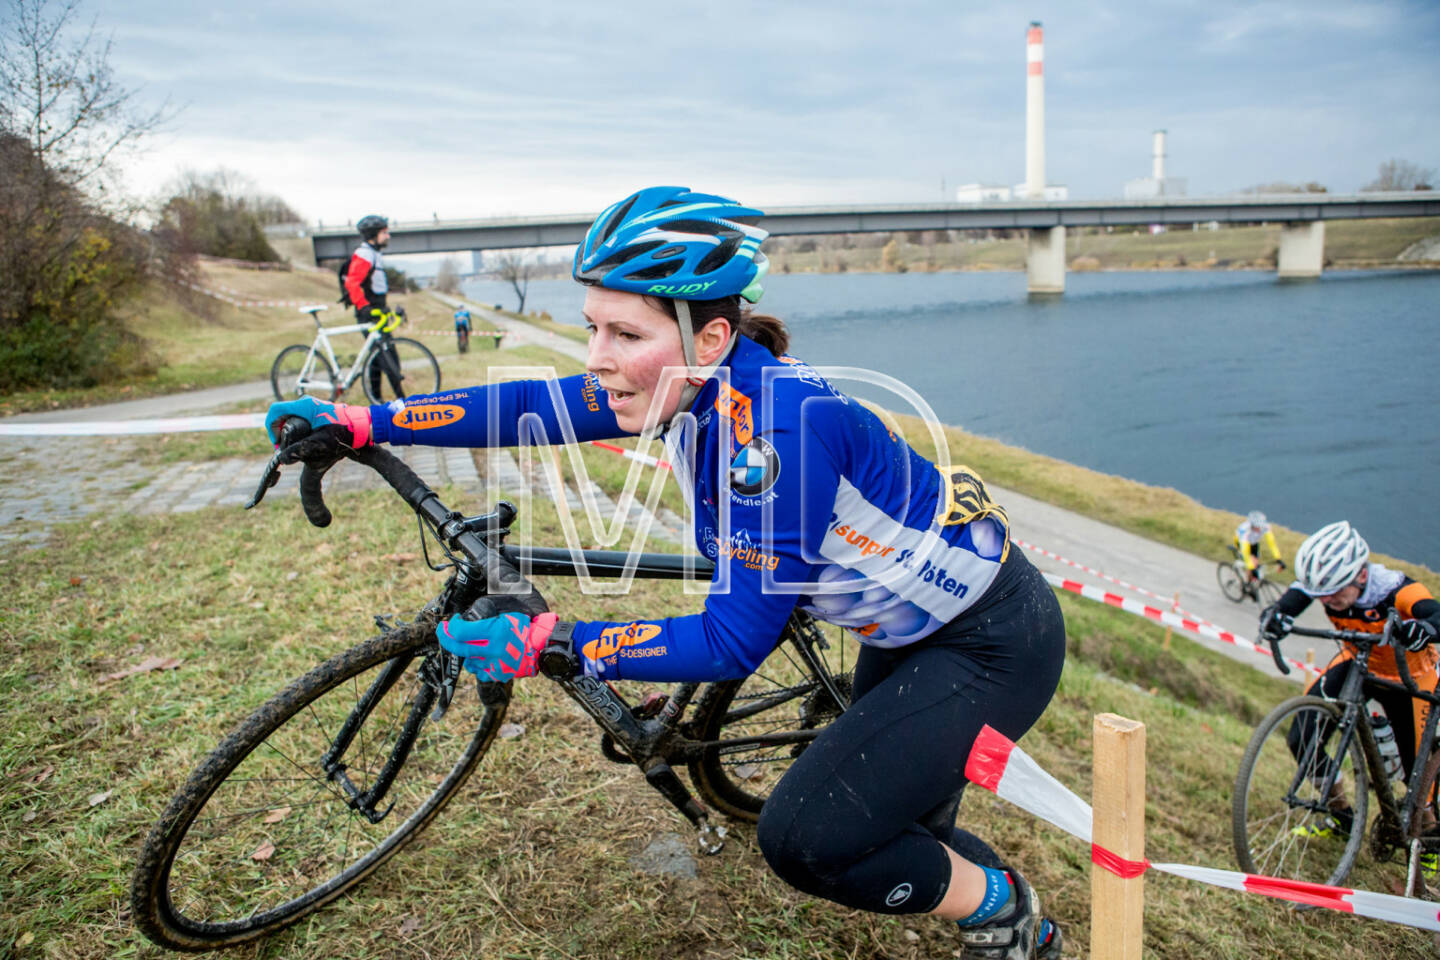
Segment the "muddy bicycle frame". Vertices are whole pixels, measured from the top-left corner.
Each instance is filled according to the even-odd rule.
[[[591,576],[618,577],[627,573],[643,579],[682,579],[713,574],[713,565],[696,557],[503,545],[517,510],[502,500],[493,512],[468,518],[450,509],[405,463],[383,449],[371,446],[347,452],[347,456],[376,470],[413,509],[450,558],[454,572],[430,607],[441,619],[471,610],[490,615],[507,610],[534,616],[545,611],[545,602],[523,574],[577,577],[583,570]],[[607,682],[583,674],[569,638],[556,638],[540,653],[539,671],[559,686],[604,731],[600,747],[608,760],[639,766],[647,781],[694,825],[702,852],[714,854],[724,846],[725,829],[709,823],[709,812],[679,779],[671,764],[698,761],[707,750],[723,754],[759,747],[794,745],[801,749],[818,735],[819,728],[780,731],[708,741],[695,738],[693,727],[682,719],[698,692],[697,715],[703,716],[709,698],[719,695],[716,683],[680,682],[666,695],[652,695],[639,705],[631,705]],[[437,645],[420,668],[425,687],[410,709],[395,744],[369,789],[361,792],[350,780],[341,759],[375,706],[404,673],[414,657],[398,656],[388,663],[357,702],[321,760],[328,777],[346,793],[348,805],[375,824],[384,819],[391,808],[379,809],[427,717],[438,722],[449,707],[464,662]],[[793,612],[776,645],[790,641],[833,705],[842,710],[849,699],[814,650],[830,646],[807,613]],[[324,470],[305,466],[299,484],[305,515],[317,526],[327,526],[331,517],[319,494]],[[512,684],[476,682],[479,696],[486,709],[508,706]],[[767,698],[756,699],[726,714],[733,720],[755,715],[791,698],[783,687]],[[275,454],[252,504],[257,503],[278,473],[279,453]],[[288,423],[280,447],[296,439]]]
[[[1423,805],[1419,790],[1434,749],[1435,734],[1440,718],[1440,696],[1423,691],[1412,679],[1404,647],[1394,647],[1401,684],[1368,672],[1368,662],[1374,647],[1390,644],[1399,615],[1391,610],[1382,634],[1294,627],[1289,632],[1293,635],[1352,643],[1356,648],[1338,696],[1327,699],[1343,708],[1336,725],[1340,736],[1334,755],[1344,757],[1358,730],[1372,787],[1381,806],[1371,840],[1372,856],[1388,860],[1388,849],[1423,844],[1419,838],[1410,839],[1415,818]],[[1404,693],[1431,705],[1416,749],[1404,802],[1397,804],[1365,705],[1369,698],[1363,690],[1366,684]],[[1324,803],[1340,774],[1340,764],[1335,762],[1318,789],[1318,801],[1301,800],[1298,795],[1306,766],[1299,764],[1284,800],[1293,807],[1302,807],[1322,815],[1329,812]],[[1291,672],[1279,651],[1278,640],[1269,640],[1273,657],[1282,674]],[[1319,750],[1323,747],[1319,737],[1308,749]],[[1440,847],[1439,837],[1432,844]]]

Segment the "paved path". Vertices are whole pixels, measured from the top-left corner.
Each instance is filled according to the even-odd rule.
[[[157,470],[136,465],[134,457],[144,437],[0,438],[0,542],[43,541],[51,524],[109,510],[145,513],[193,510],[208,506],[238,506],[252,494],[263,460],[244,458],[168,465]],[[1012,491],[994,488],[996,499],[1007,506],[1017,537],[1168,598],[1178,593],[1181,607],[1239,635],[1254,637],[1257,609],[1254,603],[1234,604],[1222,597],[1215,582],[1215,559],[1195,556]],[[580,522],[581,502],[575,490],[554,491],[541,472],[522,473],[510,452],[404,447],[394,450],[431,483],[454,483],[470,494],[464,508],[482,509],[503,492],[513,496],[531,493],[553,500],[563,496]],[[11,420],[31,422],[124,419],[192,414],[270,396],[268,381],[100,406],[17,416]],[[532,343],[584,360],[584,346],[472,303],[472,311],[515,335],[505,337],[506,348]],[[1027,555],[1043,570],[1159,605],[1156,601],[1028,550]],[[366,469],[341,463],[327,478],[327,490],[337,492],[378,487],[381,481]],[[684,521],[665,510],[652,527],[652,536],[669,543],[689,541]],[[1269,660],[1219,641],[1196,637],[1201,643],[1272,673]],[[275,495],[291,495],[298,471],[289,471]],[[1302,660],[1309,641],[1294,640],[1286,647],[1289,655]],[[1327,625],[1315,606],[1300,621],[1315,626]],[[608,520],[616,506],[600,492],[601,509]],[[644,518],[637,504],[626,521],[632,528]],[[1331,649],[1320,647],[1316,658],[1327,660]],[[440,296],[452,305],[460,301]]]

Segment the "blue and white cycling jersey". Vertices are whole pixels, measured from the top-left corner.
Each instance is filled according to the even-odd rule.
[[[866,408],[835,390],[809,366],[740,337],[726,362],[702,388],[692,406],[695,430],[674,429],[665,436],[671,462],[694,511],[696,546],[718,566],[702,614],[622,623],[577,622],[573,638],[588,672],[611,679],[702,680],[746,676],[765,660],[796,604],[826,621],[851,629],[863,644],[899,647],[925,637],[977,602],[994,580],[1008,551],[1008,522],[972,471],[956,467],[943,474]],[[557,411],[549,381],[518,381],[416,397],[370,408],[375,442],[448,446],[509,446],[519,443],[521,415],[537,414],[551,442],[562,442],[561,416],[568,418],[576,441],[624,437],[593,374],[555,380],[565,410]]]

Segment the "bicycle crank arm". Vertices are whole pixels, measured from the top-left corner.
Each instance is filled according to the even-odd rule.
[[[723,848],[726,832],[723,826],[717,827],[710,823],[707,810],[692,796],[668,764],[661,762],[656,763],[644,771],[647,782],[658,791],[697,827],[700,850],[708,855],[716,854]]]

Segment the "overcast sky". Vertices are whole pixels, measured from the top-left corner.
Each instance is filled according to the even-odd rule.
[[[1149,175],[1151,132],[1169,129],[1168,174],[1187,178],[1191,195],[1222,193],[1265,182],[1315,180],[1341,193],[1362,187],[1387,157],[1440,168],[1440,3],[1424,2],[1098,0],[985,5],[962,2],[684,2],[497,2],[248,0],[242,3],[165,0],[92,0],[82,9],[113,35],[112,66],[149,101],[169,97],[184,109],[143,158],[129,164],[128,186],[154,192],[181,169],[227,167],[283,198],[309,219],[338,225],[371,211],[409,219],[594,211],[643,185],[674,183],[726,194],[759,206],[937,200],[967,182],[1013,184],[1024,179],[1025,29],[1030,18],[1045,21],[1048,180],[1069,186],[1071,198],[1119,196],[1125,180]]]

